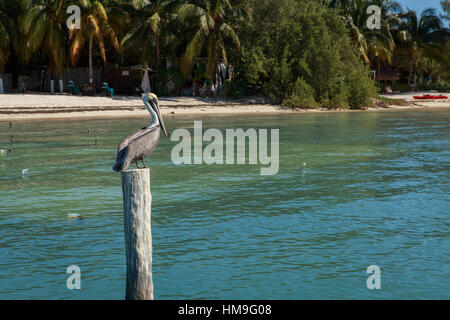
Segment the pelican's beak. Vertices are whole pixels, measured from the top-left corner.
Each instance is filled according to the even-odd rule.
[[[155,95],[155,97],[151,99],[150,100],[152,105],[158,117],[158,118],[160,125],[161,128],[165,136],[167,136],[167,134],[164,122],[162,117],[160,113],[159,102]]]

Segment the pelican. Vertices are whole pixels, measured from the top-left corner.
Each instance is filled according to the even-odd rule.
[[[151,116],[151,121],[150,125],[139,130],[125,137],[119,145],[117,151],[116,162],[112,169],[117,172],[125,170],[134,163],[139,169],[138,161],[142,161],[144,168],[148,168],[145,162],[145,158],[152,153],[158,144],[160,137],[160,128],[167,137],[167,134],[163,120],[160,113],[158,98],[155,94],[151,93],[143,94],[143,101],[146,108]]]

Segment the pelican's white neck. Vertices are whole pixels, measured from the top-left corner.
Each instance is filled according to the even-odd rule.
[[[150,106],[147,98],[144,98],[143,100],[146,108],[150,114],[151,116],[151,122],[149,127],[158,126],[159,126],[159,120],[156,113],[155,112]]]

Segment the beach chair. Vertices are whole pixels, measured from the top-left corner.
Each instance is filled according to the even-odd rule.
[[[69,83],[69,85],[73,93],[79,95],[81,94],[81,90],[75,85],[74,81],[70,80]]]
[[[103,87],[106,91],[107,92],[112,96],[115,96],[114,89],[109,87],[108,83],[106,82],[104,82],[103,85],[102,89]]]

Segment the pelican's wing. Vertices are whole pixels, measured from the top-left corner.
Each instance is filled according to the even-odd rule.
[[[145,128],[141,129],[125,137],[121,142],[118,147],[118,152],[129,145],[131,141],[132,141],[139,138],[144,135],[154,131],[156,130],[160,130],[160,128],[159,126],[155,126],[157,127]]]

